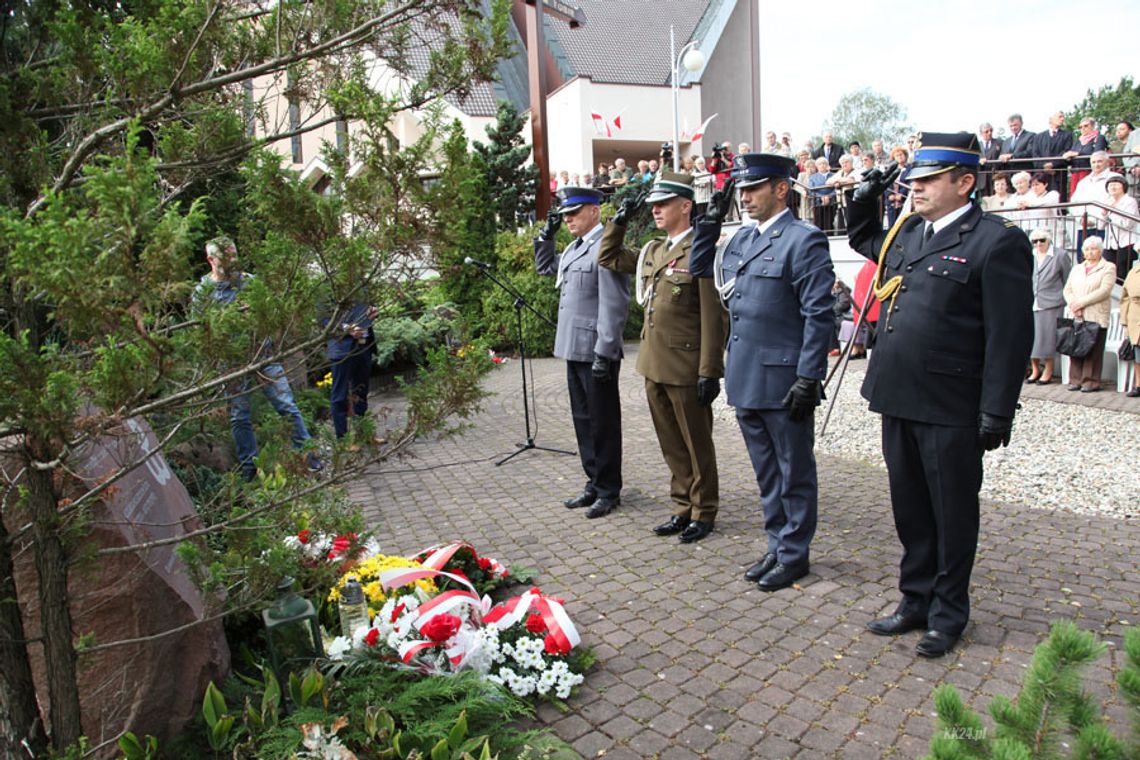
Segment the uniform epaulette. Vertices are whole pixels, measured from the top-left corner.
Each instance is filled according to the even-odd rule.
[[[1007,228],[1015,228],[1020,226],[1014,221],[1010,220],[1005,220],[1003,225]]]

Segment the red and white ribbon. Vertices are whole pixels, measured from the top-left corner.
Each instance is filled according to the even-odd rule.
[[[508,628],[523,620],[532,605],[536,612],[541,615],[548,632],[561,647],[567,651],[577,646],[580,642],[580,636],[561,603],[554,599],[544,595],[536,589],[531,589],[522,595],[511,599],[491,609],[483,618],[484,623],[499,623],[499,628]]]
[[[475,589],[469,580],[462,576],[420,566],[413,567],[393,568],[381,571],[380,576],[381,585],[386,591],[403,586],[425,578],[445,577],[468,588],[474,595]]]

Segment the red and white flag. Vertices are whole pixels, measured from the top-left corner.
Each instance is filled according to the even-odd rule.
[[[690,141],[694,142],[702,138],[708,125],[718,114],[713,114],[700,125],[691,137]]]
[[[608,137],[613,137],[608,123],[598,111],[592,110],[590,115],[593,122],[594,127],[597,134],[601,135],[603,134]]]
[[[615,116],[611,123],[615,129],[620,131],[622,129],[621,118],[624,113],[624,109]]]

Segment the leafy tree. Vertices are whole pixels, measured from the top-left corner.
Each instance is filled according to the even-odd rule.
[[[474,149],[482,158],[486,185],[494,190],[494,208],[499,231],[512,231],[528,223],[528,214],[534,207],[535,189],[538,173],[535,164],[526,164],[532,150],[524,142],[522,134],[527,121],[509,101],[501,101],[498,106],[496,124],[487,127],[489,142],[486,146],[477,140],[473,142]]]
[[[905,108],[888,97],[869,88],[862,88],[843,95],[825,124],[823,129],[833,132],[836,143],[845,146],[852,141],[859,141],[866,151],[874,139],[882,139],[885,145],[901,144],[908,133],[914,130],[908,122]]]
[[[227,388],[266,365],[318,352],[325,339],[311,319],[319,292],[340,308],[366,292],[382,305],[393,302],[420,265],[424,249],[446,236],[445,221],[422,177],[432,172],[455,173],[456,155],[437,157],[433,145],[439,128],[429,115],[422,140],[401,148],[384,126],[401,110],[424,107],[446,92],[461,94],[492,77],[494,62],[507,51],[507,3],[495,0],[488,16],[479,0],[357,0],[351,3],[137,0],[121,2],[29,0],[6,4],[0,43],[0,323],[0,426],[6,459],[23,475],[2,504],[5,513],[19,512],[23,528],[11,536],[0,523],[0,756],[24,756],[23,741],[39,752],[48,733],[57,750],[74,744],[82,732],[76,676],[87,653],[120,645],[112,640],[77,652],[66,587],[76,562],[175,542],[168,538],[134,546],[98,549],[84,544],[84,516],[122,473],[142,464],[138,457],[101,485],[89,488],[70,475],[76,450],[138,416],[149,420],[164,448],[177,441],[210,405],[224,403]],[[183,544],[185,558],[201,560],[203,584],[237,590],[227,603],[253,606],[273,573],[243,567],[274,544],[291,520],[320,511],[319,487],[292,474],[298,465],[286,448],[266,441],[259,463],[266,476],[252,486],[223,488],[211,513],[221,517],[194,534],[205,542]],[[428,428],[470,410],[477,399],[473,376],[437,351],[430,381],[416,387],[406,428],[383,443],[335,450],[332,483],[391,453]],[[259,277],[244,293],[245,307],[188,319],[186,304],[204,239],[220,232],[236,236],[243,266]],[[266,145],[341,120],[354,122],[352,158],[327,150],[331,195],[311,193]],[[12,545],[31,544],[50,706],[49,732],[44,732],[28,665],[25,630],[12,577]],[[274,111],[251,95],[286,81],[289,100],[306,118],[300,125],[278,126]],[[372,73],[379,61],[404,79],[406,87],[375,89]],[[230,530],[245,545],[229,557],[212,552],[210,540]],[[250,354],[269,337],[272,351]],[[236,202],[218,202],[222,191]]]
[[[1140,122],[1140,85],[1136,84],[1131,76],[1125,76],[1114,86],[1107,84],[1102,86],[1094,92],[1091,88],[1087,92],[1085,98],[1066,112],[1066,127],[1073,130],[1075,135],[1081,118],[1091,117],[1108,132],[1107,137],[1112,139],[1112,130],[1120,121]]]

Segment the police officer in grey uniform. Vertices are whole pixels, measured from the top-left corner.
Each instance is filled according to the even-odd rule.
[[[835,276],[826,236],[814,225],[795,220],[786,205],[795,160],[773,154],[746,154],[735,157],[731,180],[710,202],[709,211],[697,221],[690,267],[695,276],[714,277],[730,313],[725,382],[727,402],[734,407],[759,485],[768,541],[766,554],[744,574],[766,592],[790,586],[810,571],[809,547],[817,524],[818,483],[814,455],[814,409],[820,402],[834,322],[832,289]],[[732,182],[740,188],[744,208],[757,224],[737,231],[718,260],[716,251],[722,221],[732,204]]]
[[[873,170],[856,190],[850,209],[850,246],[878,262],[875,293],[883,305],[875,346],[861,391],[873,411],[882,414],[882,448],[888,471],[895,526],[903,547],[899,585],[903,597],[893,614],[870,622],[867,627],[877,635],[897,635],[913,630],[925,630],[915,650],[924,657],[940,657],[955,646],[969,618],[968,588],[977,545],[983,452],[1007,445],[1033,339],[1031,254],[1027,236],[1012,222],[983,212],[969,198],[976,186],[981,154],[976,137],[964,132],[953,134],[924,133],[908,174],[915,213],[901,217],[888,233],[883,230],[876,203],[898,169]]]
[[[560,204],[548,214],[547,221],[534,242],[536,270],[540,275],[553,275],[560,294],[554,355],[566,360],[570,403],[579,453],[587,479],[582,493],[563,502],[567,508],[589,508],[585,515],[590,519],[605,516],[620,504],[622,441],[618,377],[623,351],[622,337],[631,296],[631,276],[600,268],[596,259],[603,230],[600,220],[601,191],[591,188],[567,187],[558,192]],[[555,237],[564,219],[575,240],[558,257],[555,250]]]

